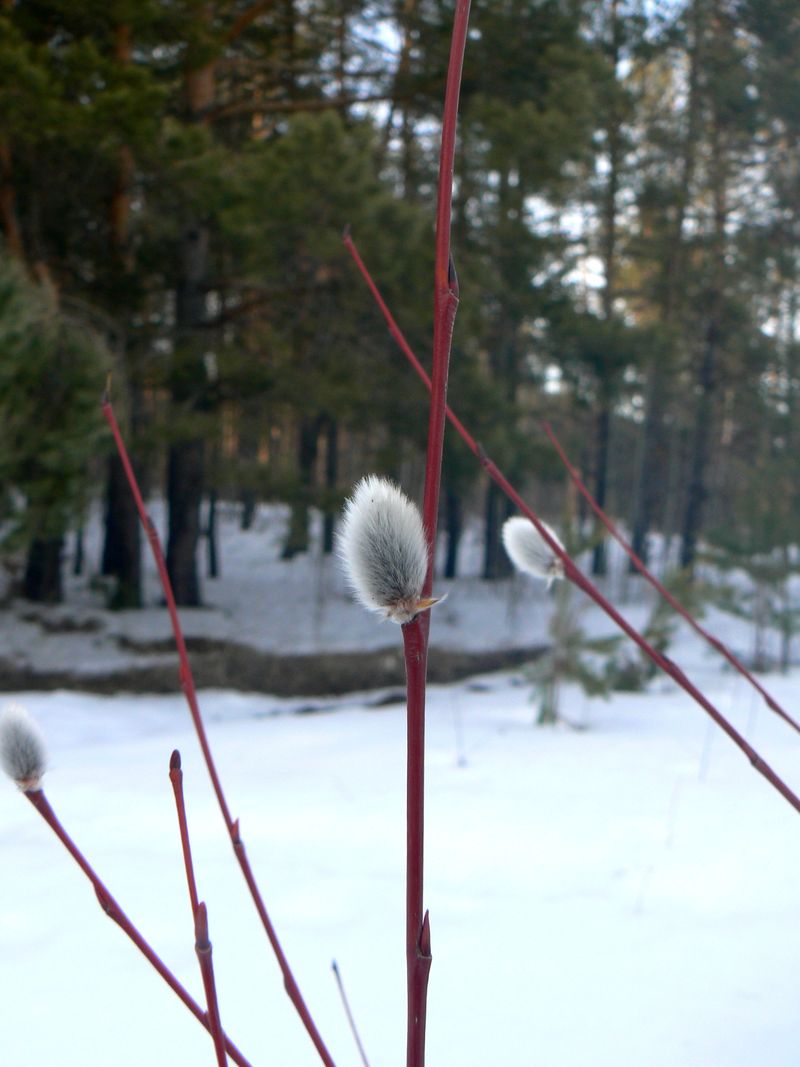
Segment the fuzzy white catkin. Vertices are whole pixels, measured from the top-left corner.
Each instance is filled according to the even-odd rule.
[[[375,476],[367,476],[357,484],[351,497],[346,503],[337,548],[351,587],[358,601],[367,608],[401,624],[409,621],[416,614],[427,569],[428,553],[422,520],[418,510],[399,488],[389,481]]]
[[[517,569],[549,581],[563,577],[564,572],[563,563],[530,520],[521,516],[515,516],[505,521],[502,531],[502,538],[507,553]],[[546,524],[541,523],[559,547],[563,547],[555,532]]]
[[[44,736],[24,706],[14,703],[7,704],[0,715],[0,763],[5,773],[24,789],[36,789],[44,773],[46,761]]]

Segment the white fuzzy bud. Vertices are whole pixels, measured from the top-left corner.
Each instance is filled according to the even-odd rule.
[[[421,594],[427,570],[428,552],[422,520],[418,510],[399,488],[389,481],[375,476],[367,476],[360,481],[345,506],[342,526],[338,538],[337,550],[355,597],[363,606],[399,624],[407,623],[417,614],[437,601],[433,598],[422,598]]]
[[[37,790],[45,770],[45,744],[43,734],[26,709],[18,704],[12,703],[5,706],[0,717],[0,764],[7,775],[25,792]]]
[[[563,562],[529,519],[516,515],[505,522],[502,531],[503,544],[508,555],[518,570],[546,579],[548,583],[557,578],[563,578],[564,574]],[[541,524],[559,547],[564,547],[554,532],[546,523]]]

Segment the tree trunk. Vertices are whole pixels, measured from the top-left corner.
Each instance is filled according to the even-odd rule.
[[[610,410],[608,401],[604,399],[597,415],[595,427],[595,463],[594,496],[597,503],[601,508],[605,509],[606,505],[610,431]],[[592,560],[592,573],[596,576],[606,575],[607,569],[607,563],[604,537],[594,546]],[[598,532],[602,537],[602,528]]]
[[[141,538],[139,521],[133,496],[128,485],[121,461],[117,455],[109,457],[106,501],[105,534],[102,563],[102,574],[116,577],[117,583],[109,605],[117,609],[141,607]]]
[[[314,471],[318,454],[318,442],[322,421],[322,416],[301,419],[299,431],[298,464],[298,485],[295,499],[292,503],[289,528],[281,557],[285,561],[308,551],[308,511],[312,496],[314,480]]]
[[[29,547],[23,585],[23,594],[26,599],[42,603],[60,603],[63,598],[63,592],[61,570],[61,561],[63,545],[63,537],[46,539],[35,539]]]
[[[710,291],[707,298],[708,316],[703,349],[697,380],[697,398],[694,421],[693,444],[687,499],[682,528],[681,566],[691,570],[695,560],[697,542],[702,525],[707,493],[707,473],[710,459],[713,404],[722,340],[721,334],[726,274],[725,256],[726,248],[726,226],[728,213],[727,192],[728,174],[720,116],[715,110],[712,119],[709,168],[714,215]]]
[[[447,537],[444,575],[445,579],[454,579],[457,575],[457,562],[458,550],[463,529],[463,517],[461,500],[458,494],[448,487],[445,491],[445,501],[446,533]]]
[[[168,572],[177,604],[184,606],[199,606],[201,602],[200,586],[197,565],[197,545],[200,534],[200,514],[204,469],[204,447],[202,439],[175,443],[170,447],[168,457],[168,478],[167,495],[169,511],[169,535],[166,558]]]
[[[511,509],[504,496],[492,480],[487,489],[485,511],[484,536],[484,556],[483,579],[492,580],[508,576],[513,569],[502,546],[501,537],[502,524],[509,514]]]
[[[328,419],[326,431],[326,452],[325,475],[328,500],[324,517],[323,530],[323,554],[331,554],[334,547],[335,520],[338,509],[334,502],[338,479],[338,425],[335,419]]]
[[[719,338],[716,319],[712,317],[708,327],[698,379],[699,392],[695,412],[692,451],[686,503],[682,528],[681,568],[691,569],[695,561],[697,542],[702,523],[703,513],[707,497],[706,475],[710,456],[712,405]]]
[[[603,318],[609,323],[613,317],[616,284],[618,235],[617,222],[617,202],[622,154],[621,131],[621,117],[615,96],[611,102],[606,128],[608,148],[608,177],[603,196],[602,217],[602,255],[604,267],[604,283],[602,293]],[[611,414],[610,399],[606,392],[611,389],[611,381],[598,381],[599,406],[595,426],[594,471],[594,497],[600,507],[605,509],[608,475],[610,423]],[[611,0],[611,32],[608,50],[609,64],[614,73],[615,87],[620,59],[622,30],[618,10],[618,0]],[[595,546],[592,558],[592,573],[596,576],[606,575],[607,566],[605,542],[600,527],[596,525],[597,533],[601,538]]]
[[[210,578],[218,578],[220,574],[218,544],[217,501],[217,493],[215,489],[209,491],[207,521],[205,534],[207,543],[207,573]]]
[[[199,335],[207,320],[207,298],[210,252],[210,236],[208,227],[195,217],[187,223],[182,236],[180,274],[175,287],[175,354],[173,360],[172,400],[174,405],[189,415],[202,411],[207,394],[206,368],[199,347]],[[169,526],[166,562],[177,605],[196,606],[202,602],[196,552],[201,530],[201,511],[204,488],[204,443],[199,431],[189,431],[171,444],[168,454],[168,486]],[[197,124],[205,124],[216,95],[216,63],[212,61],[185,70],[184,89],[189,115]],[[208,4],[198,12],[202,23],[211,24],[214,8]]]
[[[689,77],[686,134],[683,144],[678,198],[666,261],[664,294],[660,317],[668,332],[669,342],[666,353],[657,352],[651,359],[647,368],[642,448],[634,503],[632,547],[638,556],[647,563],[647,536],[655,520],[660,494],[659,489],[666,481],[663,471],[659,471],[659,456],[665,452],[663,426],[667,377],[665,363],[674,351],[681,326],[681,313],[684,302],[685,273],[684,269],[685,253],[684,228],[695,175],[700,111],[698,88],[701,36],[700,13],[695,4],[692,27],[693,40],[689,46]]]

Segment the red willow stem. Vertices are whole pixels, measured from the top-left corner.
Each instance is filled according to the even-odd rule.
[[[196,690],[175,600],[157,530],[146,509],[108,394],[103,399],[102,410],[111,430],[134,500],[154,558],[168,609],[179,659],[181,684],[209,774],[234,852],[282,974],[285,990],[297,1012],[323,1063],[328,1067],[336,1067],[323,1041],[306,1005],[282,948],[251,869],[240,833],[239,818],[232,821],[208,742],[197,699]]]
[[[795,731],[800,732],[800,726],[777,702],[727,646],[704,628],[647,567],[621,533],[618,528],[588,490],[576,469],[570,461],[549,423],[545,422],[543,427],[566,469],[573,483],[592,509],[599,520],[621,546],[639,572],[689,625],[725,658],[760,694],[769,708],[788,723]]]
[[[453,329],[458,303],[458,284],[450,252],[453,177],[458,106],[470,8],[470,0],[457,0],[454,18],[443,111],[436,214],[434,284],[434,317],[430,413],[429,417],[423,509],[423,520],[428,548],[428,566],[421,596],[428,597],[432,591],[440,487],[449,363]],[[429,916],[423,909],[425,702],[430,612],[424,612],[402,627],[407,681],[407,835],[406,928],[407,993],[407,1067],[424,1067],[428,979],[432,960]]]
[[[183,777],[179,750],[174,750],[170,760],[169,775],[174,794],[180,834],[183,857],[192,914],[196,915],[199,903],[191,851],[183,788]]]
[[[336,961],[332,960],[332,969],[347,1019],[361,1059],[364,1067],[370,1067],[368,1059],[356,1025],[355,1021],[344,986],[342,978]]]
[[[209,1025],[217,1058],[218,1067],[226,1067],[227,1061],[212,961],[212,947],[209,939],[207,909],[205,903],[200,902],[195,912],[195,947],[207,1000]]]
[[[657,666],[676,681],[703,709],[745,754],[752,765],[780,794],[796,810],[800,813],[800,799],[759,755],[744,738],[691,682],[673,661],[660,653],[620,615],[592,583],[578,569],[560,544],[554,540],[546,527],[484,451],[481,445],[468,433],[452,411],[448,407],[446,416],[481,464],[491,479],[532,523],[553,552],[564,564],[565,576],[585,592],[642,650]],[[351,239],[347,236],[345,243],[363,275],[368,278],[372,292],[378,292]],[[408,360],[430,390],[430,380],[415,357]],[[401,347],[404,354],[414,356],[404,338]],[[402,336],[393,319],[393,336]],[[385,305],[382,300],[379,305],[383,311]]]
[[[169,774],[174,794],[188,889],[195,930],[195,946],[206,996],[208,1021],[219,1067],[226,1067],[225,1050],[212,962],[212,950],[208,935],[207,905],[199,903],[187,821],[180,754],[176,749],[171,756]]]
[[[204,1027],[211,1032],[210,1019],[137,930],[58,819],[42,789],[25,791],[25,795],[56,835],[93,886],[97,898],[104,912],[119,926],[178,997]],[[223,1035],[225,1051],[239,1067],[251,1067],[250,1063],[229,1039]]]

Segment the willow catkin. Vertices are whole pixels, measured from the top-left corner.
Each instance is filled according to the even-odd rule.
[[[549,582],[556,578],[562,578],[564,574],[563,562],[528,518],[516,516],[505,521],[502,531],[503,544],[508,555],[518,570],[543,578]],[[546,524],[541,524],[559,547],[563,547],[555,532]]]
[[[6,706],[0,715],[0,764],[5,773],[16,782],[19,787],[25,791],[36,790],[44,773],[46,760],[44,736],[25,708],[18,704],[13,703]]]
[[[349,582],[357,600],[368,609],[401,624],[409,621],[420,611],[436,603],[433,598],[422,599],[421,594],[428,563],[428,552],[422,520],[417,508],[398,487],[388,480],[372,475],[361,479],[346,503],[337,548]]]

